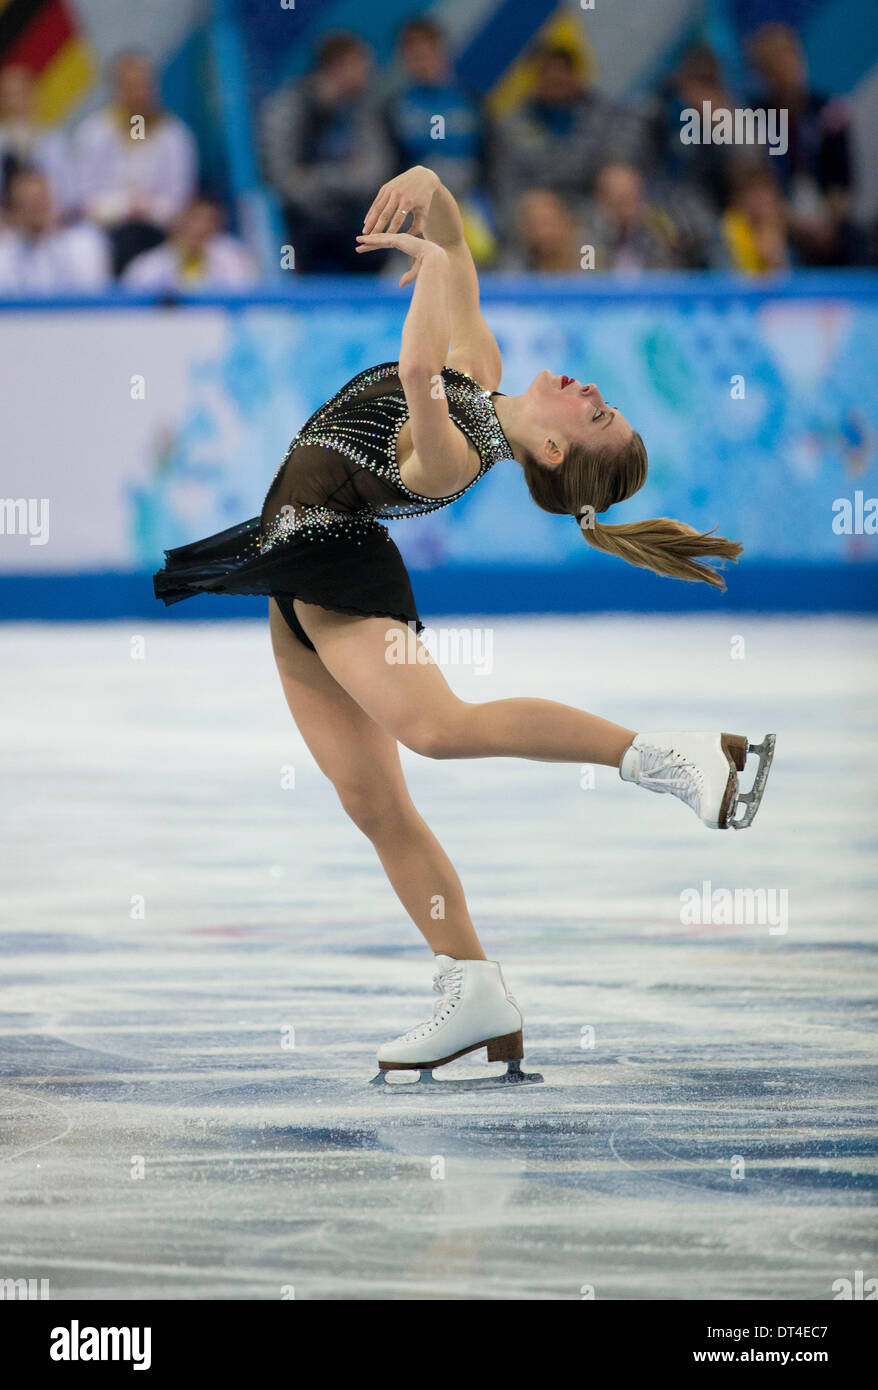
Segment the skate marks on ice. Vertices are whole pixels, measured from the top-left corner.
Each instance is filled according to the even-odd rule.
[[[843,1058],[812,1044],[816,1066],[790,1065],[789,1048],[762,1008],[748,1010],[757,1037],[748,1045],[711,1042],[690,990],[630,988],[608,970],[594,995],[608,1036],[606,1049],[572,1055],[575,994],[560,982],[568,961],[533,966],[534,1013],[555,1018],[551,1028],[537,1029],[528,1056],[552,1078],[552,1086],[524,1088],[511,1105],[500,1093],[443,1095],[441,1113],[429,1095],[390,1105],[365,1085],[363,1047],[353,1036],[365,1002],[362,987],[325,1000],[296,1050],[278,1064],[268,1042],[272,1003],[262,1013],[222,996],[212,1037],[194,977],[183,977],[196,1001],[190,1028],[173,1032],[174,1005],[137,1016],[155,1029],[154,1050],[127,1071],[84,1046],[42,1079],[77,1117],[77,1131],[39,1156],[40,1168],[14,1163],[15,1195],[7,1182],[4,1223],[15,1244],[2,1252],[5,1263],[26,1248],[34,1275],[49,1272],[59,1296],[115,1290],[119,1296],[276,1298],[291,1283],[300,1298],[575,1298],[589,1284],[603,1297],[698,1296],[708,1269],[718,1296],[818,1297],[824,1273],[837,1277],[849,1249],[863,1250],[864,1193],[858,1179],[868,1137],[860,1117],[870,1079],[844,1076]],[[389,1008],[382,996],[388,975],[367,963],[360,973],[375,981],[370,1007],[380,1015],[419,1003],[408,962],[391,972],[397,1000]],[[320,976],[331,961],[289,955],[289,977]],[[104,1041],[119,1021],[82,1018],[79,1038]],[[731,1180],[728,1161],[737,1153],[746,1156],[746,1180]],[[685,1020],[659,1045],[654,1035],[670,1014]],[[719,1031],[728,998],[703,1009]],[[306,1016],[307,990],[292,990],[294,1015]],[[133,1156],[145,1156],[145,1177],[134,1182],[128,1170]],[[249,996],[254,981],[239,961],[237,990]],[[32,1071],[15,1089],[29,1097],[38,1078]],[[589,943],[610,955],[610,937]],[[806,1229],[806,1249],[791,1238]],[[221,975],[234,964],[223,954]]]
[[[69,1107],[33,1092],[0,1087],[0,1131],[4,1135],[3,1149],[0,1153],[0,1163],[12,1163],[36,1152],[46,1146],[61,1141],[70,1133],[74,1123]]]
[[[460,868],[476,918],[526,1012],[524,1068],[544,1073],[544,1086],[384,1097],[369,1087],[376,1044],[429,1014],[431,964],[377,870],[370,847],[346,824],[282,710],[264,634],[258,626],[146,628],[146,662],[129,661],[127,628],[6,628],[0,687],[24,740],[9,754],[15,795],[3,889],[15,928],[1,949],[0,1276],[51,1278],[53,1297],[282,1298],[420,1300],[627,1298],[830,1298],[832,1281],[877,1264],[866,1215],[875,1187],[873,1048],[866,1031],[873,966],[874,800],[861,768],[874,749],[874,629],[860,622],[779,623],[737,618],[717,624],[594,620],[496,624],[494,676],[448,675],[466,698],[548,693],[644,727],[674,727],[687,689],[694,728],[778,729],[779,749],[759,818],[747,836],[713,836],[671,799],[645,796],[598,769],[593,789],[580,786],[580,770],[503,761],[440,764],[405,758],[414,797]],[[703,885],[789,888],[790,930],[680,922],[680,892]],[[728,661],[728,634],[746,626],[747,661]],[[449,1066],[448,1077],[487,1074],[479,1056]],[[280,771],[294,766],[295,790],[281,791]]]

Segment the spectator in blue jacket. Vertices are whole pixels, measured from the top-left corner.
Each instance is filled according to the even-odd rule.
[[[404,25],[399,34],[398,51],[405,76],[386,104],[386,117],[400,170],[420,165],[431,167],[458,200],[470,193],[480,183],[483,148],[483,121],[478,102],[455,78],[442,29],[429,18],[417,18]]]

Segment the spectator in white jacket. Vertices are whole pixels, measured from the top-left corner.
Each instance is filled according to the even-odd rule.
[[[242,244],[236,238],[222,233],[222,212],[218,204],[206,198],[197,198],[181,215],[169,239],[161,245],[134,258],[123,274],[123,283],[133,289],[155,291],[207,290],[241,287],[255,283],[258,277],[256,267]]]
[[[102,290],[111,282],[109,245],[103,233],[88,222],[59,228],[46,175],[34,170],[17,170],[8,180],[5,192],[6,217],[0,229],[0,293],[47,293]]]
[[[39,169],[48,179],[54,205],[63,217],[71,214],[75,201],[75,185],[72,174],[69,141],[64,131],[44,126],[35,119],[33,112],[34,83],[30,69],[22,64],[10,64],[0,69],[0,197],[9,178],[21,168]]]
[[[116,275],[136,255],[157,245],[195,193],[198,170],[197,149],[193,135],[185,124],[159,105],[151,62],[142,54],[127,51],[116,58],[113,68],[114,102],[83,120],[74,135],[79,207],[86,216],[105,228],[112,240]]]

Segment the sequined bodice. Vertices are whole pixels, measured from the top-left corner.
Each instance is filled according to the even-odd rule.
[[[375,524],[376,520],[425,514],[459,499],[498,461],[512,457],[512,450],[501,428],[490,393],[466,374],[447,367],[441,374],[450,417],[476,448],[480,461],[479,473],[467,486],[447,497],[432,498],[413,492],[402,480],[397,461],[397,438],[409,414],[396,363],[384,363],[360,373],[311,416],[292,441],[267,494],[261,520],[263,553],[302,530],[316,536],[322,528],[341,526],[346,529]]]

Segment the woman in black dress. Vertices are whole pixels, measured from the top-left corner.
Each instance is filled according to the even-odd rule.
[[[644,444],[620,411],[607,405],[596,386],[544,370],[520,397],[499,394],[500,350],[480,311],[477,278],[454,199],[430,170],[418,166],[383,186],[367,214],[358,250],[397,248],[412,260],[400,284],[415,284],[397,361],[364,370],[315,413],[296,436],[271,485],[260,517],[169,554],[154,584],[166,604],[199,592],[268,594],[273,647],[286,699],[300,731],[352,820],[372,841],[395,892],[436,955],[438,1000],[432,1020],[378,1049],[380,1071],[428,1069],[487,1044],[489,1060],[507,1060],[514,1078],[522,1052],[522,1013],[508,993],[498,964],[485,959],[456,871],[410,799],[400,765],[398,743],[433,759],[508,756],[619,767],[622,779],[682,798],[712,828],[750,824],[771,762],[771,735],[760,750],[759,772],[749,800],[737,788],[749,746],[745,736],[720,734],[640,734],[582,710],[541,699],[509,699],[472,704],[457,698],[414,634],[422,627],[404,563],[381,520],[425,513],[457,500],[499,461],[517,461],[538,506],[575,518],[587,543],[659,573],[724,586],[719,573],[696,557],[738,558],[740,545],[668,519],[607,526],[597,516],[640,489],[647,475]],[[398,231],[411,214],[411,232]]]

